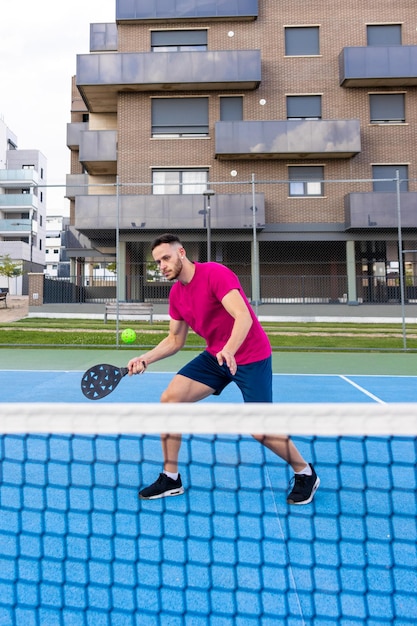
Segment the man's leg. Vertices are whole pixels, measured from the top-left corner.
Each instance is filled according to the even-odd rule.
[[[286,436],[274,435],[252,435],[257,440],[288,463],[294,471],[294,476],[290,484],[291,490],[287,497],[287,504],[301,505],[310,503],[313,499],[316,492],[320,484],[320,480],[311,464],[306,462],[290,438]]]
[[[168,496],[179,495],[184,493],[180,474],[178,472],[178,458],[182,439],[181,434],[171,434],[167,433],[161,435],[161,442],[164,462],[163,471],[155,482],[141,491],[138,496],[142,499],[155,499]],[[161,396],[161,403],[196,402],[214,393],[214,389],[208,386],[177,373]]]
[[[300,472],[309,464],[302,456],[294,444],[288,436],[280,435],[253,435],[253,437],[289,464],[295,472]]]
[[[214,390],[210,387],[187,377],[177,374],[173,378],[168,386],[161,395],[161,403],[169,403],[196,402],[212,395]],[[178,459],[181,443],[181,434],[162,434],[161,439],[164,461],[164,470],[173,473],[178,472]]]
[[[313,466],[306,461],[288,436],[276,434],[272,435],[253,435],[253,437],[289,464],[294,472],[291,491],[286,499],[289,504],[306,504],[311,502],[320,483]],[[272,402],[272,358],[239,367],[236,376],[236,381],[242,393],[244,401],[254,403]]]

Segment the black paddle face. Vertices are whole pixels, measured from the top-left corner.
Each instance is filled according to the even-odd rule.
[[[99,400],[110,394],[117,386],[122,378],[128,373],[128,369],[125,367],[119,367],[107,364],[100,364],[92,367],[83,374],[81,382],[81,389],[84,396],[91,400]]]

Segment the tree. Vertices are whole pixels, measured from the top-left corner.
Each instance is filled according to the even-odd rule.
[[[6,254],[6,255],[0,257],[0,276],[6,276],[8,280],[8,287],[10,292],[10,278],[21,276],[23,273],[23,269],[21,263],[16,263],[11,259],[10,255]]]
[[[116,262],[111,262],[106,264],[106,270],[107,270],[113,273],[117,273],[117,269]]]

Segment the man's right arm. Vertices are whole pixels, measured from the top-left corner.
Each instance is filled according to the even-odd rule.
[[[160,343],[151,350],[141,355],[130,360],[127,366],[129,371],[129,375],[136,374],[140,374],[144,372],[149,364],[153,363],[168,357],[178,352],[185,344],[189,328],[186,322],[171,319],[168,334]]]

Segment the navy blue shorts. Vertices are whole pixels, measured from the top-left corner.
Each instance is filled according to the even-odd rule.
[[[272,357],[252,363],[238,366],[236,374],[232,375],[225,363],[221,366],[218,365],[217,359],[208,352],[204,351],[199,355],[179,370],[178,374],[202,383],[214,389],[214,395],[220,395],[224,388],[233,381],[238,386],[242,394],[244,402],[272,402]]]

